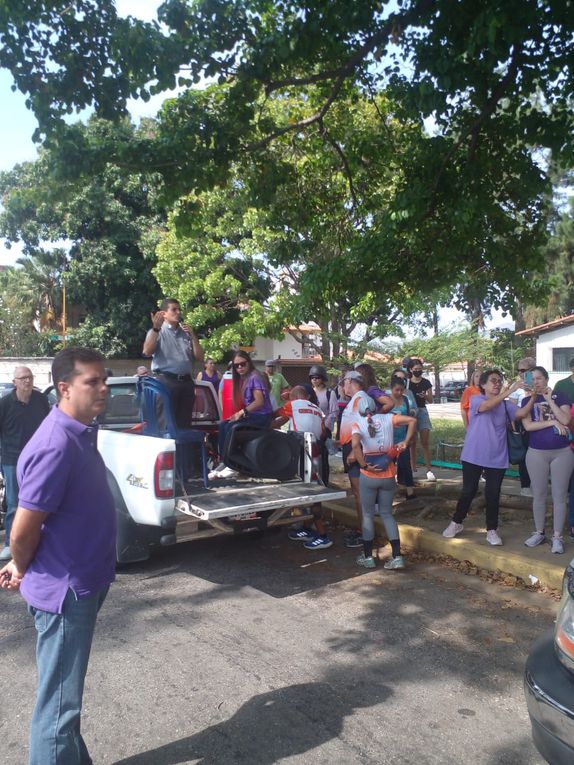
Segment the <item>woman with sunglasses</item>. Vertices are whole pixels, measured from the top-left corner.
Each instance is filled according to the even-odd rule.
[[[394,414],[375,414],[375,402],[369,396],[359,399],[358,408],[359,416],[352,425],[352,440],[353,454],[360,468],[359,489],[362,512],[362,528],[363,552],[357,559],[357,564],[366,568],[372,568],[376,566],[373,554],[373,543],[375,535],[374,522],[375,508],[377,504],[392,550],[392,557],[383,564],[385,569],[404,569],[405,563],[401,552],[398,526],[392,514],[392,506],[396,485],[395,479],[396,471],[395,460],[398,454],[406,450],[415,433],[416,418]],[[403,441],[394,444],[394,429],[406,425],[406,434]]]
[[[232,362],[233,390],[233,397],[235,404],[241,406],[228,420],[221,423],[219,433],[219,448],[220,458],[223,454],[226,440],[233,427],[239,422],[260,427],[270,427],[273,414],[273,408],[271,402],[268,383],[263,375],[256,370],[248,353],[240,350],[235,352]],[[220,463],[219,467],[208,476],[212,478],[222,477],[226,478],[234,476],[236,472]]]

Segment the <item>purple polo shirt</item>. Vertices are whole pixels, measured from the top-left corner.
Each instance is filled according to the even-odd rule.
[[[22,580],[20,591],[29,605],[53,613],[61,613],[64,599],[69,588],[80,598],[94,594],[110,584],[115,578],[115,513],[114,502],[107,483],[105,465],[97,449],[97,426],[87,426],[60,411],[58,407],[53,407],[23,450],[18,461],[19,505],[31,511],[43,511],[49,514],[43,525],[39,546]]]
[[[485,395],[481,394],[470,397],[469,424],[461,454],[461,460],[486,468],[508,468],[507,423],[505,404],[510,421],[514,421],[517,410],[516,405],[509,401],[500,403],[490,410],[483,412],[478,411],[480,404],[487,400]]]

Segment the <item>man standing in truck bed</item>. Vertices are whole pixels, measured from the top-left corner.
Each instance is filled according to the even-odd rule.
[[[143,352],[144,356],[152,356],[152,370],[169,390],[175,421],[179,428],[190,428],[195,395],[195,388],[193,376],[193,360],[204,361],[204,352],[195,333],[191,327],[181,323],[182,314],[179,302],[172,298],[166,298],[162,303],[160,309],[152,317],[153,326],[148,332],[144,341]]]

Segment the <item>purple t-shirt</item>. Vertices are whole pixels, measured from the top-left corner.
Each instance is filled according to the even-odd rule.
[[[516,405],[510,401],[501,402],[492,409],[482,412],[478,411],[479,406],[487,399],[485,395],[481,394],[470,397],[469,424],[461,454],[461,460],[483,467],[498,468],[508,468],[507,428],[506,407],[510,420],[514,421],[517,409]]]
[[[381,397],[387,395],[383,390],[376,386],[372,386],[367,389],[367,394],[375,401],[376,407],[377,412],[382,412],[382,404],[377,399]]]
[[[568,437],[557,434],[551,427],[529,432],[529,447],[541,450],[549,450],[569,447],[570,443]],[[531,414],[531,418],[533,422],[546,421],[551,421],[557,425],[556,419],[549,405],[542,395],[537,395]],[[569,397],[563,393],[559,392],[552,393],[552,399],[559,407],[564,406],[570,407]],[[530,395],[522,400],[522,407],[530,401]]]
[[[39,545],[19,587],[24,598],[31,606],[53,613],[61,613],[64,599],[69,588],[80,598],[94,594],[110,584],[115,578],[115,547],[116,531],[114,502],[107,483],[105,465],[97,449],[97,426],[86,426],[54,407],[25,447],[18,461],[19,505],[31,511],[40,511],[49,513],[43,525]]]
[[[245,407],[249,406],[254,400],[254,391],[259,390],[263,393],[264,399],[263,405],[255,411],[251,411],[247,414],[273,414],[273,408],[268,390],[264,382],[259,375],[255,373],[251,373],[248,378],[242,391],[244,404]]]

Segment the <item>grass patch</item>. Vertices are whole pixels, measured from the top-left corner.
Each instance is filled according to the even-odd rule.
[[[432,418],[432,429],[430,432],[430,442],[431,454],[434,459],[437,445],[440,441],[453,444],[461,443],[464,441],[465,431],[462,421],[448,419]]]

